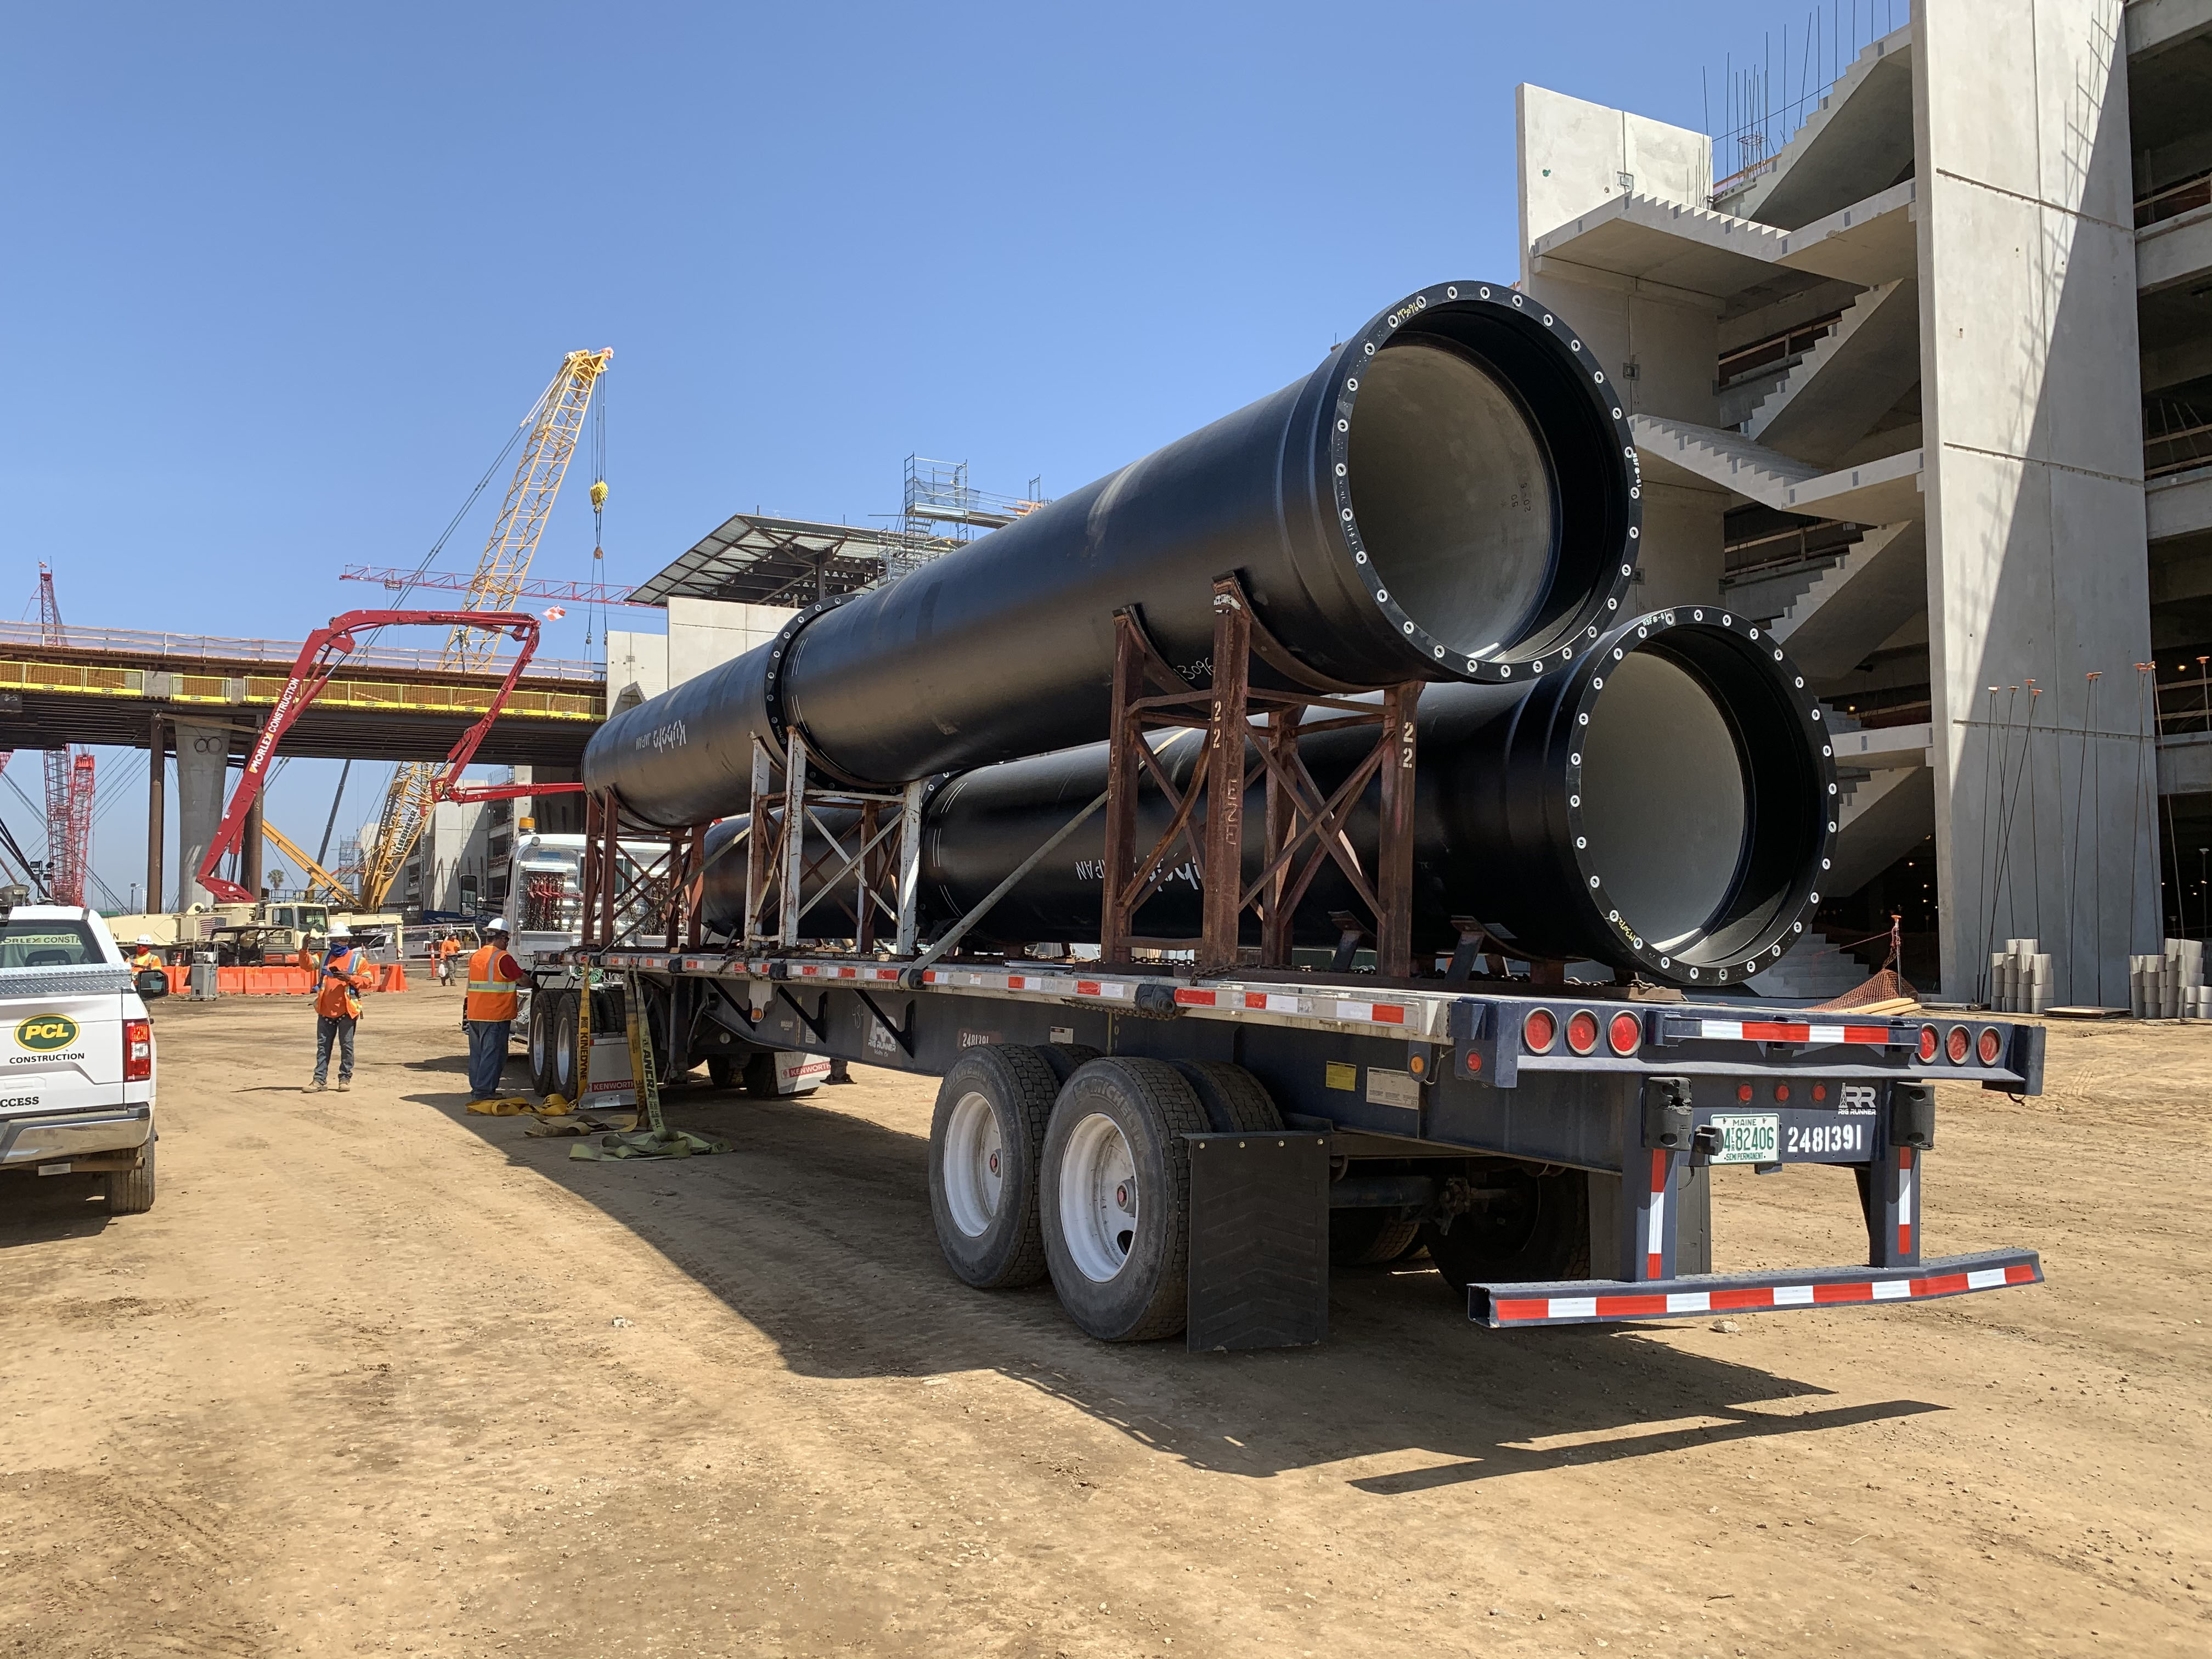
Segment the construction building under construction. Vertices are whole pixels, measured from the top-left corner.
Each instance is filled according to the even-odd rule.
[[[1733,74],[1717,137],[1528,85],[1517,99],[1522,287],[1595,344],[1636,430],[1646,501],[1638,591],[1641,606],[1717,605],[1761,623],[1814,679],[1831,714],[1845,783],[1823,930],[1763,981],[1781,994],[1827,991],[1863,974],[1833,949],[1903,915],[1920,971],[1955,998],[1986,994],[1989,957],[2014,937],[2038,937],[2057,963],[2058,1000],[2124,1003],[2129,956],[2205,926],[2198,842],[2212,844],[2212,722],[2203,690],[2212,646],[2212,0],[2043,0],[2015,12],[1961,0],[1925,0],[1870,39],[1861,9],[1826,9],[1787,45],[1787,76]]]

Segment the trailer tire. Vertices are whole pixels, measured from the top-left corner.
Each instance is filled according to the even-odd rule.
[[[1285,1127],[1279,1109],[1264,1086],[1250,1071],[1230,1062],[1182,1060],[1170,1062],[1190,1085],[1198,1098],[1212,1131],[1218,1133],[1278,1133]]]
[[[150,1138],[143,1145],[139,1162],[132,1170],[112,1171],[105,1176],[105,1194],[109,1212],[115,1214],[144,1213],[155,1206],[156,1193],[155,1140]]]
[[[532,1086],[542,1097],[557,1091],[553,1062],[553,1017],[559,994],[539,988],[532,988],[525,1042]]]
[[[744,1069],[740,1063],[741,1056],[735,1054],[717,1054],[708,1056],[706,1062],[710,1081],[717,1090],[728,1090],[739,1085],[744,1081]]]
[[[1075,1043],[1049,1043],[1037,1046],[1036,1050],[1053,1073],[1056,1089],[1065,1085],[1073,1073],[1083,1065],[1101,1057],[1103,1052],[1091,1045]]]
[[[1420,1238],[1446,1282],[1462,1296],[1470,1283],[1543,1281],[1588,1277],[1590,1263],[1589,1186],[1587,1172],[1575,1170],[1537,1171],[1521,1164],[1493,1165],[1475,1178],[1490,1188],[1511,1194],[1511,1201],[1460,1216],[1448,1232],[1428,1222],[1419,1227]]]
[[[994,1044],[969,1049],[946,1072],[937,1096],[929,1146],[929,1190],[932,1212],[941,1249],[957,1276],[978,1289],[1033,1285],[1046,1274],[1046,1252],[1040,1228],[1039,1176],[1041,1150],[1058,1089],[1052,1069],[1036,1048]]]
[[[1046,1253],[1059,1300],[1078,1326],[1094,1337],[1109,1341],[1146,1340],[1174,1335],[1185,1327],[1188,1249],[1189,1154],[1185,1135],[1206,1132],[1209,1121],[1195,1092],[1176,1067],[1163,1060],[1119,1057],[1094,1060],[1079,1069],[1060,1091],[1044,1139],[1040,1206]]]
[[[578,993],[569,988],[555,992],[545,1000],[550,1003],[546,1017],[550,1028],[550,1078],[551,1091],[580,1105],[578,1092],[580,1085],[578,1046]]]
[[[1401,1219],[1388,1209],[1345,1209],[1331,1211],[1329,1220],[1331,1264],[1346,1267],[1378,1266],[1394,1262],[1418,1246],[1420,1231],[1419,1223]]]

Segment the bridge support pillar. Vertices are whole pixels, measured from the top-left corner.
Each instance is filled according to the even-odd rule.
[[[219,828],[224,806],[231,733],[228,725],[194,725],[179,721],[173,727],[177,771],[177,811],[179,834],[179,908],[210,902],[210,895],[196,879],[198,868]]]

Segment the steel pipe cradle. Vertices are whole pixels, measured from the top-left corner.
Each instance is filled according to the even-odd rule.
[[[609,720],[583,757],[586,787],[616,792],[632,816],[675,828],[745,811],[757,737],[781,753],[790,735],[805,738],[811,769],[852,785],[890,785],[1091,743],[1108,735],[1116,611],[1133,608],[1165,660],[1201,682],[1209,672],[1213,580],[1236,572],[1279,653],[1254,669],[1254,684],[1283,689],[1378,688],[1412,680],[1514,688],[1577,661],[1619,617],[1640,530],[1640,483],[1628,419],[1594,353],[1564,321],[1510,287],[1468,282],[1425,289],[1381,313],[1296,382],[891,583],[800,612],[774,642]]]
[[[1837,829],[1837,783],[1821,707],[1784,653],[1756,626],[1717,607],[1656,612],[1621,623],[1569,668],[1528,683],[1441,685],[1425,693],[1418,714],[1413,934],[1422,951],[1451,949],[1455,916],[1479,918],[1510,954],[1546,960],[1587,959],[1680,987],[1736,985],[1787,951],[1816,910]],[[967,771],[937,782],[924,805],[922,897],[926,935],[964,915],[1105,787],[1109,747],[1099,744]],[[993,907],[969,937],[995,945],[1096,941],[1100,924],[1104,824],[1095,816]],[[720,854],[744,823],[731,819],[709,831],[702,910],[709,928],[733,933],[744,915],[744,860]],[[1187,873],[1171,878],[1139,912],[1147,937],[1197,937],[1201,925],[1199,884]],[[1334,944],[1334,913],[1357,908],[1342,874],[1327,865],[1295,912],[1295,933],[1304,943]],[[1365,734],[1336,730],[1302,738],[1300,755],[1323,790],[1333,790],[1357,763]],[[1379,787],[1370,781],[1346,829],[1353,849],[1370,869],[1378,838]],[[1204,732],[1171,735],[1159,755],[1179,788],[1188,786]],[[1244,805],[1243,881],[1257,877],[1265,811],[1256,786]],[[1163,796],[1141,797],[1139,843],[1154,844],[1170,817]],[[836,933],[835,900],[823,901],[816,928]],[[850,814],[823,820],[845,835]]]

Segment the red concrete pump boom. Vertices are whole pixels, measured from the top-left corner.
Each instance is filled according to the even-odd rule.
[[[539,624],[536,617],[520,612],[365,610],[342,613],[306,640],[271,714],[257,737],[221,824],[197,872],[196,878],[219,902],[251,903],[258,896],[216,873],[219,863],[239,842],[248,811],[264,784],[267,767],[285,732],[307,709],[355,645],[355,630],[394,625],[432,625],[507,634],[521,646],[482,717],[464,733],[447,756],[446,770],[433,786],[432,798],[488,799],[493,795],[473,791],[463,797],[455,787],[538,647]],[[498,786],[515,794],[556,793],[565,787],[558,785]]]

